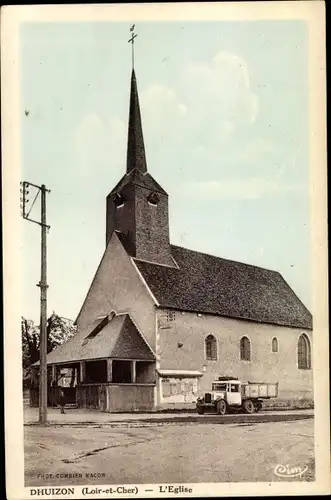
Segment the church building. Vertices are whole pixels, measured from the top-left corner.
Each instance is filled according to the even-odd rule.
[[[150,173],[147,164],[135,71],[132,70],[131,81],[126,170],[106,199],[106,247],[76,321],[77,333],[65,343],[48,354],[50,394],[66,379],[67,396],[73,404],[86,408],[95,408],[110,412],[194,407],[196,399],[206,391],[210,391],[212,381],[221,376],[237,377],[242,381],[278,382],[280,405],[313,401],[312,350],[312,316],[279,272],[225,259],[171,244],[169,226],[169,195]]]

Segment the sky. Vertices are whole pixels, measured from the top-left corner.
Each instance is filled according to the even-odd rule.
[[[135,65],[141,109],[148,170],[169,194],[171,244],[279,271],[307,307],[311,309],[310,207],[309,203],[308,50],[307,27],[303,21],[147,22],[136,24]],[[125,172],[131,57],[129,24],[121,22],[25,23],[20,27],[20,109],[21,179],[46,186],[52,191],[47,197],[47,222],[51,226],[48,236],[48,312],[75,319],[80,309],[105,248],[106,197]],[[23,316],[39,322],[40,236],[40,227],[22,219],[21,255],[23,263]],[[32,218],[39,218],[40,202],[38,198],[30,214]]]

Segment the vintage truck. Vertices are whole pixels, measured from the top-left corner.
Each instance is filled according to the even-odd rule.
[[[248,382],[242,382],[235,378],[229,378],[219,377],[219,380],[212,382],[212,387],[211,392],[205,393],[203,397],[198,398],[196,404],[197,412],[202,415],[207,411],[216,412],[222,416],[231,411],[243,411],[249,414],[257,412],[262,408],[263,400],[278,397],[278,383]]]

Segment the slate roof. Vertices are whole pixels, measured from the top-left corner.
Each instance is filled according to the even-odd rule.
[[[48,364],[79,361],[91,359],[110,358],[154,360],[155,356],[141,335],[129,314],[120,314],[107,321],[103,320],[96,328],[91,328],[86,331],[79,331],[65,343],[58,347],[48,354],[47,359]],[[38,361],[35,365],[40,365]]]
[[[274,324],[308,329],[312,328],[312,315],[278,272],[213,256],[171,245],[171,253],[180,268],[162,266],[135,259],[135,263],[160,306],[185,311],[192,311]]]

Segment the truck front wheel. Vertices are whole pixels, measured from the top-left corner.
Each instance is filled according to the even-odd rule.
[[[198,406],[197,409],[198,414],[200,414],[200,415],[204,414],[205,410],[205,408],[201,406]]]
[[[255,408],[253,402],[250,400],[245,400],[243,404],[243,406],[245,413],[250,414],[254,413]]]
[[[227,411],[227,406],[225,401],[221,399],[221,400],[218,401],[216,407],[217,413],[221,415],[225,415]]]

